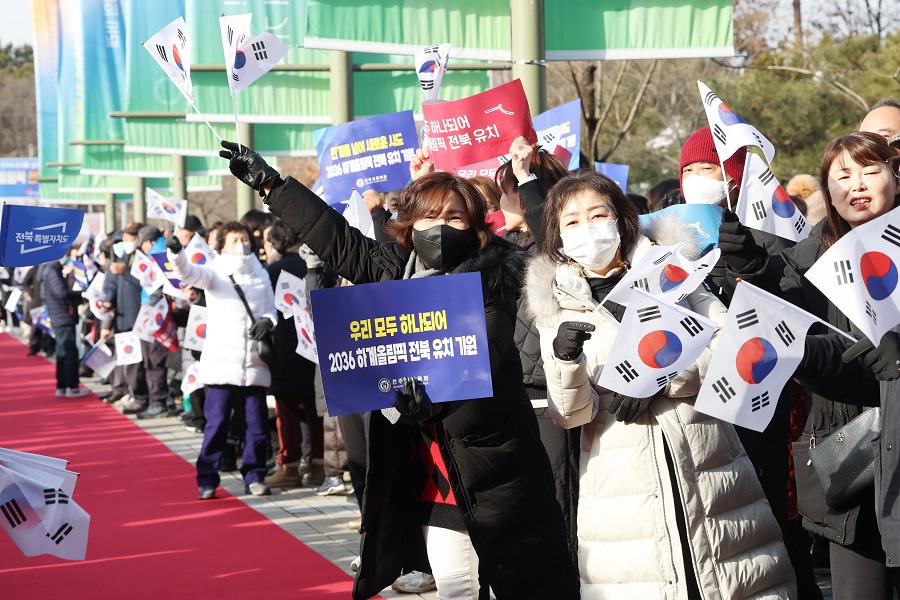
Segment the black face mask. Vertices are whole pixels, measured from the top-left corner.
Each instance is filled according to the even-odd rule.
[[[413,243],[418,256],[428,268],[444,271],[449,270],[459,265],[473,248],[477,239],[475,231],[472,227],[464,230],[457,229],[448,225],[438,225],[422,231],[413,229]]]

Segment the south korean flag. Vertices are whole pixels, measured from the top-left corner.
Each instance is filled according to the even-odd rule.
[[[185,22],[182,16],[178,18],[159,31],[143,44],[157,63],[190,103],[194,104],[194,98],[190,73],[191,59],[191,47]]]
[[[306,285],[304,280],[286,271],[282,270],[275,285],[275,307],[284,314],[285,319],[291,319],[295,316],[293,306],[299,304],[302,308],[306,306]]]
[[[727,422],[757,431],[763,431],[772,419],[780,393],[803,358],[807,330],[818,318],[746,282],[739,282],[714,354],[695,404],[696,410]]]
[[[288,51],[289,47],[280,41],[274,34],[265,32],[256,36],[251,35],[249,26],[252,13],[220,17],[220,28],[230,89],[232,95],[246,88],[273,68]]]
[[[165,275],[154,260],[144,254],[139,250],[135,250],[130,272],[131,276],[138,280],[139,284],[148,294],[152,293],[164,284],[166,280]]]
[[[708,345],[717,327],[716,323],[689,310],[651,295],[640,289],[635,289],[604,367],[597,382],[598,386],[635,398],[644,398],[652,396],[663,388],[694,362]]]
[[[197,305],[193,305],[190,310],[187,323],[185,327],[184,336],[182,347],[186,349],[195,351],[202,352],[207,334],[207,318],[208,312],[206,307]]]
[[[695,261],[690,261],[680,253],[683,243],[672,246],[653,246],[626,274],[607,296],[606,301],[613,302],[624,306],[628,305],[633,289],[640,289],[650,294],[674,303],[684,299],[702,283],[719,258],[721,251],[717,248]]]
[[[767,232],[796,242],[808,237],[811,228],[803,216],[762,158],[750,151],[747,155],[736,211],[739,220],[748,227]]]
[[[698,87],[720,161],[723,162],[732,156],[736,151],[745,146],[755,146],[760,148],[765,156],[767,162],[771,164],[775,154],[775,147],[757,129],[735,113],[708,87],[702,81],[698,81]]]
[[[877,345],[884,334],[900,323],[900,292],[898,288],[900,277],[896,260],[900,255],[900,211],[893,209],[888,213],[853,229],[828,249],[806,273],[806,277],[848,317],[865,335]]]
[[[295,303],[291,306],[293,312],[292,316],[295,326],[298,340],[298,344],[295,350],[297,354],[318,365],[318,358],[313,321],[312,317],[306,304]]]
[[[427,46],[419,49],[414,53],[415,66],[418,78],[424,93],[426,102],[437,100],[443,75],[446,71],[452,46],[448,42],[435,46]]]

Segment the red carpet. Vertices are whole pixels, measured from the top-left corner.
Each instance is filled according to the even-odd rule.
[[[219,487],[220,500],[197,502],[193,467],[114,409],[90,395],[79,399],[55,399],[55,367],[39,357],[25,358],[26,347],[4,334],[0,334],[0,446],[69,459],[70,469],[81,473],[73,498],[92,516],[86,559],[77,563],[48,556],[26,558],[4,532],[0,530],[0,598],[11,600],[60,598],[101,600],[110,599],[196,600],[258,598],[262,600],[349,598],[353,582],[346,573]]]

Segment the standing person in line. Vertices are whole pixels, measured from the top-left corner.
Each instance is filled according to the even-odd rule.
[[[79,357],[76,345],[76,326],[78,322],[78,307],[81,302],[81,292],[74,292],[65,277],[72,269],[68,252],[62,259],[42,264],[40,273],[43,297],[50,319],[56,342],[56,378],[57,384],[56,397],[77,398],[88,394],[89,390],[79,387]]]
[[[209,266],[190,264],[177,237],[171,236],[165,244],[176,275],[184,284],[204,289],[208,312],[207,336],[200,360],[199,381],[206,386],[204,439],[196,465],[200,500],[213,499],[220,480],[218,472],[228,435],[228,416],[233,408],[241,412],[246,419],[242,472],[246,493],[256,496],[270,495],[270,491],[264,482],[266,470],[266,451],[269,444],[266,389],[271,383],[270,371],[259,355],[256,343],[273,330],[276,322],[273,291],[268,275],[252,250],[250,232],[240,222],[229,222],[222,226],[217,238],[216,257]],[[246,308],[237,290],[238,285],[255,319],[251,321]]]
[[[606,295],[650,248],[651,240],[639,234],[637,209],[614,181],[596,172],[580,171],[559,181],[550,191],[545,208],[540,254],[529,264],[525,289],[527,305],[539,329],[552,418],[563,428],[582,427],[578,508],[578,554],[583,598],[607,599],[796,598],[794,575],[779,528],[732,425],[695,412],[692,407],[713,351],[708,347],[697,361],[651,398],[628,398],[596,385],[614,343],[625,307],[605,302]],[[686,308],[722,324],[725,306],[703,285],[682,301]]]
[[[432,405],[425,387],[411,381],[397,393],[396,407],[402,418],[394,424],[378,412],[370,414],[369,449],[362,525],[361,562],[352,596],[357,600],[373,597],[406,570],[432,571],[440,599],[476,599],[480,593],[479,566],[483,569],[498,600],[530,598],[577,599],[579,582],[566,550],[564,525],[555,494],[549,462],[540,441],[534,413],[523,388],[521,365],[513,340],[518,284],[522,267],[521,252],[493,235],[486,224],[484,202],[470,183],[449,173],[435,173],[427,150],[419,150],[409,167],[414,182],[402,191],[399,218],[388,226],[396,242],[379,245],[364,236],[310,190],[289,176],[285,181],[257,153],[229,142],[223,142],[233,175],[263,194],[271,209],[323,260],[354,284],[468,272],[481,272],[494,397]],[[428,487],[411,473],[422,468],[441,484]]]

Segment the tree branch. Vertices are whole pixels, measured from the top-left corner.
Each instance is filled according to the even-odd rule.
[[[630,128],[641,102],[643,96],[649,84],[651,78],[658,64],[659,60],[654,60],[646,74],[639,89],[630,111],[624,123],[617,134],[611,146],[601,158],[599,162],[605,162],[607,158],[613,154]]]
[[[622,66],[618,73],[606,105],[601,116],[598,120],[594,130],[592,133],[590,145],[592,157],[596,157],[596,145],[603,125],[608,117],[625,71],[629,61],[623,61]]]

